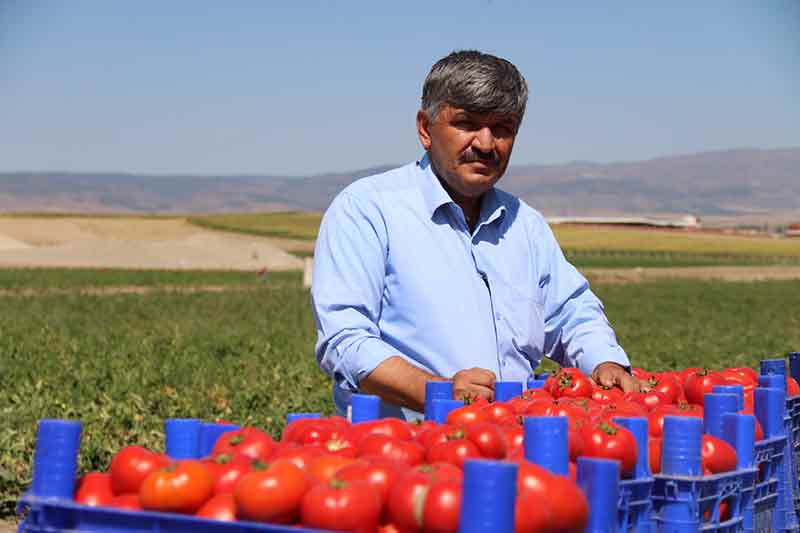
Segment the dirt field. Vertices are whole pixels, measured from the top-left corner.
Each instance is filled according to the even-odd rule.
[[[732,281],[794,280],[800,280],[800,267],[794,266],[755,266],[739,267],[716,266],[712,267],[641,268],[613,269],[583,269],[584,274],[590,282],[603,283],[629,283],[642,282],[659,279],[694,279]]]
[[[16,533],[17,527],[16,523],[4,521],[0,520],[0,533]]]
[[[303,269],[302,260],[288,253],[286,245],[269,238],[220,232],[194,226],[182,219],[96,218],[27,218],[9,217],[0,219],[0,266],[37,267],[98,267],[102,268],[243,270],[255,271],[265,267],[270,270],[288,270]]]

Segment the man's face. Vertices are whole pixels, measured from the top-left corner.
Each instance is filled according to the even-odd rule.
[[[495,115],[478,115],[446,105],[440,111],[432,122],[422,110],[417,113],[417,123],[419,138],[424,148],[428,153],[437,175],[446,182],[450,189],[459,195],[470,198],[478,197],[490,189],[500,178],[506,170],[512,150],[519,121],[515,117]]]

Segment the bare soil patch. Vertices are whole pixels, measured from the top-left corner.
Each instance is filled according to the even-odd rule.
[[[257,271],[264,268],[271,270],[297,270],[303,267],[302,260],[290,254],[285,247],[269,238],[229,233],[201,228],[190,224],[184,219],[100,218],[60,218],[10,217],[0,219],[0,266],[33,267],[82,267],[146,269],[227,270]]]

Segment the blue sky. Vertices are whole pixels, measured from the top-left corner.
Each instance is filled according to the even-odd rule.
[[[413,123],[422,83],[431,64],[454,49],[477,48],[514,61],[532,90],[525,122],[517,140],[511,164],[557,163],[575,160],[616,161],[739,147],[766,148],[800,146],[800,1],[548,2],[462,0],[455,2],[335,2],[75,1],[0,0],[0,171],[49,170],[200,174],[244,173],[301,175],[407,162],[421,154]]]

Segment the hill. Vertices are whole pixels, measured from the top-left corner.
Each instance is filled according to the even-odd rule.
[[[800,212],[800,147],[770,150],[740,149],[665,157],[642,161],[604,163],[578,162],[556,165],[511,166],[499,186],[521,197],[548,215],[667,214],[690,212],[701,216],[734,217],[773,217],[780,214]],[[304,177],[282,176],[148,176],[120,173],[0,172],[0,212],[64,212],[193,213],[273,211],[285,210],[322,211],[339,191],[356,179],[391,168],[386,166]]]

